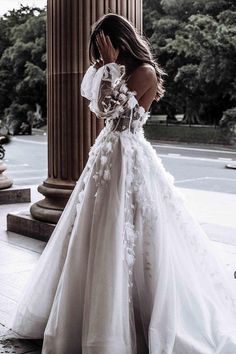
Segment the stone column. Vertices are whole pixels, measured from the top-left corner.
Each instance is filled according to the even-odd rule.
[[[104,13],[112,12],[126,16],[140,29],[142,24],[142,0],[48,0],[47,5],[47,79],[48,89],[47,93],[48,107],[48,178],[37,188],[45,198],[32,205],[31,210],[33,217],[39,220],[53,223],[57,222],[80,175],[87,160],[89,149],[103,125],[102,120],[97,120],[89,113],[87,101],[80,96],[80,85],[82,77],[89,65],[88,52],[88,43],[91,25]]]

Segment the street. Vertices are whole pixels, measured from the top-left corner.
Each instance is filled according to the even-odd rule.
[[[225,165],[230,162],[236,161],[236,151],[230,150],[224,147],[216,148],[209,146],[200,147],[188,144],[162,143],[152,143],[158,155],[162,160],[165,167],[175,178],[175,184],[179,187],[236,194],[236,170],[225,169]],[[47,137],[42,135],[34,136],[21,136],[13,137],[11,143],[6,146],[6,156],[5,160],[8,167],[8,175],[12,177],[16,185],[36,185],[42,182],[47,176]]]
[[[47,175],[47,137],[42,135],[36,135],[32,136],[22,136],[12,137],[11,142],[5,146],[6,151],[5,160],[8,170],[8,174],[14,181],[14,185],[33,185],[41,183]]]
[[[175,178],[175,184],[179,187],[212,191],[227,193],[236,193],[236,171],[224,168],[227,163],[236,163],[236,151],[231,151],[224,147],[220,148],[204,147],[204,148],[188,145],[178,145],[171,143],[169,144],[153,144],[153,146],[156,150],[158,155],[162,158],[163,163],[166,168]]]

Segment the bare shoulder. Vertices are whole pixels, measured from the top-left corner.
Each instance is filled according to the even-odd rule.
[[[131,75],[127,83],[129,88],[131,91],[135,91],[137,94],[137,99],[141,98],[146,92],[150,92],[151,91],[156,92],[157,78],[155,70],[153,66],[147,63],[144,63],[136,68]]]
[[[150,64],[146,63],[143,63],[143,64],[137,67],[133,73],[133,77],[135,77],[135,79],[140,79],[144,82],[145,81],[149,83],[151,85],[156,83],[157,79],[155,68]]]

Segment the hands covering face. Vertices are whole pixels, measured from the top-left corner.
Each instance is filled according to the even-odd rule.
[[[94,66],[98,68],[108,63],[114,62],[116,61],[119,54],[119,49],[114,48],[109,36],[105,35],[103,31],[100,31],[96,36],[96,42],[100,55],[100,59],[97,60]]]

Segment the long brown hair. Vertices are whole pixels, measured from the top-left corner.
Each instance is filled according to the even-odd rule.
[[[154,67],[158,80],[156,97],[154,98],[158,101],[163,96],[165,91],[163,85],[163,76],[167,74],[165,72],[154,58],[152,54],[147,40],[139,34],[137,30],[132,23],[122,16],[110,13],[101,17],[92,27],[89,45],[89,57],[91,62],[94,62],[101,57],[96,43],[96,36],[99,31],[103,30],[104,34],[109,36],[114,47],[119,49],[119,56],[124,59],[131,60],[138,66],[144,63],[148,63]]]

